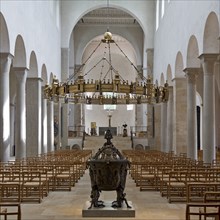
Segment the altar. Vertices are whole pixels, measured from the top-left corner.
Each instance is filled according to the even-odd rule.
[[[112,135],[115,136],[117,136],[117,127],[99,127],[99,135],[104,135],[107,130],[110,130]]]

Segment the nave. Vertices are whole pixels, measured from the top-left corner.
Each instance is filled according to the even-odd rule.
[[[50,192],[48,196],[39,204],[21,204],[22,214],[22,220],[29,220],[31,219],[36,220],[68,220],[75,219],[79,220],[82,219],[86,220],[91,219],[101,220],[110,219],[119,219],[124,220],[129,218],[90,218],[82,217],[82,210],[86,201],[90,200],[90,194],[91,190],[90,179],[89,174],[87,169],[84,175],[70,192],[68,191],[60,191]],[[141,191],[136,186],[133,179],[128,174],[127,181],[125,191],[127,199],[132,202],[134,207],[136,211],[136,217],[128,219],[143,220],[181,220],[185,219],[185,203],[168,203],[166,197],[161,197],[160,192],[152,191]],[[114,191],[109,192],[105,191],[101,193],[100,199],[104,201],[114,201],[116,196]]]
[[[181,220],[186,219],[186,203],[188,200],[193,201],[203,201],[204,190],[215,190],[219,193],[219,177],[220,170],[219,163],[213,164],[209,167],[185,157],[185,155],[176,156],[171,152],[166,154],[158,151],[150,151],[134,150],[129,147],[129,138],[114,137],[112,143],[128,158],[131,163],[131,167],[128,173],[125,191],[127,200],[131,201],[136,213],[135,218],[128,219],[147,220],[159,220],[163,219],[176,220]],[[35,194],[35,188],[26,188],[26,181],[21,182],[22,193],[20,198],[21,204],[21,220],[44,220],[49,219],[56,220],[60,219],[64,220],[75,219],[98,219],[96,218],[88,218],[82,217],[82,211],[85,207],[85,203],[90,200],[91,187],[89,171],[85,166],[85,161],[91,156],[91,149],[94,154],[101,147],[104,142],[103,137],[86,137],[84,150],[62,150],[50,155],[50,154],[35,158],[31,158],[24,163],[23,167],[19,167],[22,178],[27,168],[30,173],[38,166],[38,170],[47,168],[47,176],[50,176],[49,164],[53,164],[54,175],[52,179],[48,180],[49,190],[45,194],[46,187],[43,185],[43,198],[39,200],[30,202],[31,196],[28,195]],[[100,196],[100,200],[104,201],[115,201],[116,197],[116,192],[112,191],[103,191]],[[14,194],[13,184],[11,187],[5,183],[7,192]],[[191,195],[187,190],[187,185],[193,184],[195,191],[192,190]],[[73,174],[69,173],[70,178],[68,178],[67,167],[69,167]],[[77,163],[77,157],[82,164],[74,168]],[[69,180],[75,175],[74,180],[69,185]],[[108,218],[111,219],[127,219],[129,218]],[[75,165],[70,166],[72,160]],[[99,217],[100,220],[109,219]],[[41,172],[42,178],[44,174],[43,170]],[[11,168],[15,169],[15,163]],[[4,193],[5,197],[7,197],[7,193]],[[189,218],[193,220],[199,218]],[[16,219],[15,217],[11,218],[8,219]],[[4,173],[2,168],[2,175]]]

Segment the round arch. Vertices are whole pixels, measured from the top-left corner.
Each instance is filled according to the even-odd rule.
[[[194,68],[199,68],[200,66],[200,61],[198,57],[199,55],[199,49],[197,40],[195,36],[193,35],[192,35],[189,40],[187,50],[187,55],[186,64],[187,68],[193,67]]]
[[[15,46],[14,58],[13,63],[13,67],[27,67],[26,62],[26,54],[25,45],[23,39],[21,35],[18,35],[16,39]]]
[[[0,30],[1,34],[0,41],[0,53],[9,53],[10,51],[9,35],[7,25],[5,20],[4,17],[0,11]]]
[[[88,45],[95,39],[98,38],[103,39],[104,32],[102,27],[98,27],[95,32],[92,29],[80,30],[80,36],[78,35],[75,36],[74,41],[75,41],[81,42],[79,44],[75,44],[74,47],[75,52],[74,50],[75,58],[74,56],[75,62],[76,64],[80,64],[81,59],[83,52],[87,46]],[[127,31],[123,28],[115,28],[111,30],[110,29],[110,33],[112,30],[114,40],[118,38],[119,37],[124,39],[132,47],[135,52],[137,60],[138,65],[141,65],[143,61],[142,59],[143,53],[143,45],[139,42],[137,42],[137,38],[135,38],[135,35],[133,35]],[[141,34],[139,31],[139,36],[143,38],[143,31]],[[69,41],[69,46],[72,51],[71,45],[72,37],[70,43]],[[76,30],[74,27],[73,32],[74,32]],[[72,34],[71,36],[73,36],[73,33]]]
[[[55,75],[51,72],[50,74],[49,83],[50,84],[52,84],[54,76]]]
[[[34,51],[32,51],[30,57],[30,62],[29,66],[28,77],[34,77],[32,78],[37,77],[38,77],[38,65],[36,55]]]
[[[41,75],[42,81],[43,79],[42,85],[44,85],[48,83],[47,70],[46,66],[47,65],[43,64],[41,70]]]
[[[173,84],[172,79],[173,78],[172,75],[171,65],[169,64],[168,63],[167,70],[167,81],[169,85],[172,85]]]
[[[131,42],[122,36],[120,35],[114,34],[112,38],[114,39],[119,46],[120,47],[122,48],[124,43],[126,43],[126,47],[129,47],[129,49],[124,53],[127,54],[130,59],[133,58],[134,58],[133,61],[136,61],[136,63],[140,62],[140,52],[138,56],[137,50],[131,43]],[[78,62],[76,63],[80,63],[79,60],[83,60],[83,56],[89,45],[91,45],[92,41],[97,41],[96,46],[97,46],[100,41],[104,38],[104,32],[103,35],[97,35],[92,38],[91,37],[84,42],[83,43],[81,46],[81,51],[78,50],[79,53],[76,52],[76,54],[80,54],[81,57],[78,57],[77,60]],[[117,53],[121,53],[118,48],[117,50],[114,51]],[[119,44],[117,40],[117,39],[119,39]],[[122,51],[124,49],[123,47]]]
[[[208,16],[206,21],[204,30],[203,47],[203,53],[219,53],[220,47],[219,41],[220,33],[220,26],[217,15],[213,12],[211,12]]]
[[[68,10],[64,10],[66,11],[74,11],[75,8],[80,9],[75,12],[77,13],[72,13],[72,17],[67,20],[72,21],[74,21],[70,24],[68,24],[68,29],[70,29],[68,32],[66,28],[65,30],[66,34],[65,39],[67,36],[68,42],[70,42],[72,31],[76,25],[79,20],[85,15],[90,12],[94,10],[102,8],[106,8],[107,6],[106,4],[101,2],[96,4],[96,6],[94,3],[88,6],[88,8],[77,7],[79,6],[73,7],[73,5],[71,5],[71,2],[66,3],[65,1],[66,6],[65,4],[64,8]],[[111,2],[109,5],[109,7],[114,8],[116,8],[125,12],[135,18],[135,19],[139,24],[141,28],[145,34],[149,32],[150,31],[145,30],[145,27],[141,20],[137,15],[127,8],[123,6],[123,4],[120,5],[120,2],[119,4],[115,4]],[[154,7],[154,3],[149,3],[147,4],[153,4],[149,7]],[[71,10],[72,9],[74,10]]]
[[[161,86],[164,85],[165,81],[163,72],[162,74],[161,72],[160,80],[160,84]]]
[[[178,52],[176,56],[175,65],[175,77],[182,77],[184,76],[183,69],[184,65],[183,64],[183,57],[181,52]]]

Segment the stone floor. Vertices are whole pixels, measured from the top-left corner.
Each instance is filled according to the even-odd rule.
[[[50,192],[48,196],[44,198],[41,203],[21,203],[22,220],[72,220],[76,219],[79,220],[83,219],[86,220],[90,219],[103,220],[118,219],[123,220],[127,219],[144,220],[185,220],[185,209],[186,205],[183,203],[168,203],[166,198],[161,196],[159,192],[155,191],[141,191],[136,186],[132,178],[128,174],[125,191],[127,200],[132,202],[135,212],[135,217],[126,218],[120,217],[120,218],[86,217],[82,217],[82,211],[87,201],[91,200],[90,199],[91,185],[88,170],[86,170],[85,174],[73,188],[71,191],[56,191]],[[95,153],[98,148],[102,146],[104,139],[103,137],[95,138],[86,138],[85,145],[85,149],[92,149]],[[114,137],[114,145],[121,151],[126,145],[130,147],[129,143],[129,138],[118,138]],[[101,193],[100,199],[104,201],[114,201],[116,198],[116,193],[113,191],[105,191]],[[16,218],[10,216],[9,220]]]
[[[22,220],[69,220],[78,219],[76,220],[85,219],[98,219],[96,218],[86,217],[82,217],[82,210],[85,204],[89,199],[91,189],[90,186],[90,179],[87,169],[85,174],[71,191],[60,191],[50,192],[48,196],[44,198],[40,204],[34,203],[22,203],[21,207],[22,211]],[[143,220],[185,220],[185,204],[181,203],[175,203],[169,204],[166,198],[160,196],[159,192],[153,191],[140,191],[128,174],[126,187],[125,191],[127,195],[127,200],[132,201],[134,207],[136,212],[135,218],[131,217],[128,219]],[[115,200],[116,195],[114,191],[107,192],[105,191],[101,193],[100,199],[104,201],[108,200],[112,201]],[[123,220],[129,218],[101,218],[100,216],[99,220],[110,219],[119,219]]]

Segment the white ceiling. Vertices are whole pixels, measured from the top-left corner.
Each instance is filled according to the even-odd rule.
[[[79,21],[77,25],[107,25],[112,26],[110,25],[119,26],[140,26],[136,19],[127,13],[121,10],[114,8],[106,7],[108,8],[102,8],[94,10],[88,13],[82,17]]]

